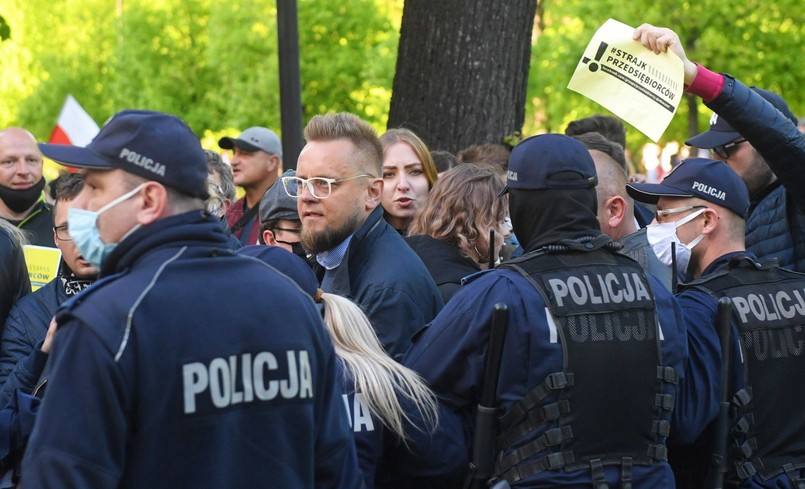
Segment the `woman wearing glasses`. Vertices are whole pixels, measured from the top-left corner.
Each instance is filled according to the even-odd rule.
[[[380,138],[384,153],[383,166],[383,176],[384,184],[382,198],[382,204],[387,222],[402,234],[405,233],[416,211],[422,207],[427,199],[429,192],[437,178],[437,172],[429,149],[419,137],[408,129],[389,129]]]

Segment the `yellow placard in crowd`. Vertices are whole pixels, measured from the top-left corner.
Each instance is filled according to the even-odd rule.
[[[55,278],[57,274],[62,251],[56,248],[27,245],[23,250],[33,292],[35,291]]]
[[[632,39],[634,28],[610,18],[597,31],[588,45],[568,85],[569,89],[577,92],[600,104],[636,128],[656,142],[668,127],[679,105],[684,89],[684,72],[682,60],[670,51],[658,55],[647,49],[638,41]]]

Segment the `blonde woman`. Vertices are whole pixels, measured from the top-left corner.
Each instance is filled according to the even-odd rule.
[[[507,197],[497,197],[504,185],[499,173],[492,166],[467,163],[463,163],[445,172],[434,185],[427,202],[411,222],[406,240],[426,265],[441,293],[445,304],[460,287],[462,278],[487,267],[490,245],[489,240],[490,230],[495,230],[494,256],[498,256],[504,238],[510,234],[505,224],[507,213]]]
[[[407,129],[402,128],[387,130],[379,139],[383,148],[383,183],[382,204],[387,222],[401,234],[405,234],[412,217],[426,202],[430,190],[437,179],[437,171],[431,154],[426,144],[414,133]]]
[[[445,488],[460,487],[468,461],[467,444],[459,419],[449,412],[440,409],[433,394],[416,373],[392,360],[383,350],[369,321],[357,305],[347,299],[337,295],[319,292],[317,299],[324,305],[324,321],[332,337],[336,353],[343,368],[343,399],[354,435],[360,465],[368,488]]]

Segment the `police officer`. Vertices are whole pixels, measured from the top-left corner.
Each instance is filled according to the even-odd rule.
[[[616,252],[618,245],[600,232],[597,216],[595,163],[582,143],[564,135],[548,134],[528,138],[513,149],[508,168],[508,187],[512,225],[527,254],[521,258],[472,277],[412,347],[405,364],[422,374],[443,402],[469,419],[479,398],[493,305],[501,301],[510,307],[497,395],[501,422],[498,430],[496,476],[515,487],[601,487],[672,488],[675,482],[666,458],[665,442],[674,401],[674,384],[680,380],[687,351],[681,312],[672,296],[653,278],[644,273],[637,262]]]
[[[206,487],[362,487],[355,453],[337,386],[334,350],[312,300],[283,275],[253,259],[235,254],[220,223],[203,211],[207,190],[207,164],[198,140],[186,124],[174,116],[149,111],[129,110],[116,114],[86,148],[42,144],[43,153],[59,162],[85,169],[85,185],[68,214],[69,233],[84,257],[101,270],[101,280],[69,301],[57,317],[59,328],[54,341],[48,391],[23,463],[22,482],[27,487],[126,487],[173,488]],[[258,293],[243,294],[242,283]]]
[[[682,445],[673,447],[671,462],[678,477],[679,487],[701,487],[713,447],[714,425],[722,383],[727,382],[735,413],[731,421],[732,462],[728,473],[740,487],[805,487],[802,470],[805,465],[805,392],[798,388],[805,365],[803,329],[805,322],[805,275],[779,268],[775,260],[761,264],[751,252],[744,251],[745,220],[749,207],[749,195],[741,178],[724,162],[694,158],[683,161],[659,184],[628,184],[628,192],[637,200],[657,205],[656,223],[647,232],[658,236],[654,251],[661,255],[674,243],[677,257],[688,263],[677,263],[677,268],[694,280],[682,286],[677,297],[687,322],[690,352],[686,381],[681,385],[671,441]],[[730,379],[721,379],[722,350],[715,324],[717,301],[721,297],[731,297],[733,304],[733,334]]]

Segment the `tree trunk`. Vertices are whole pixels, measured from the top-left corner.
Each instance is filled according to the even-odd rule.
[[[432,149],[456,152],[473,144],[502,143],[505,137],[520,131],[523,125],[533,26],[537,4],[535,0],[405,0],[397,62],[389,116],[388,127],[407,127],[422,137]]]

